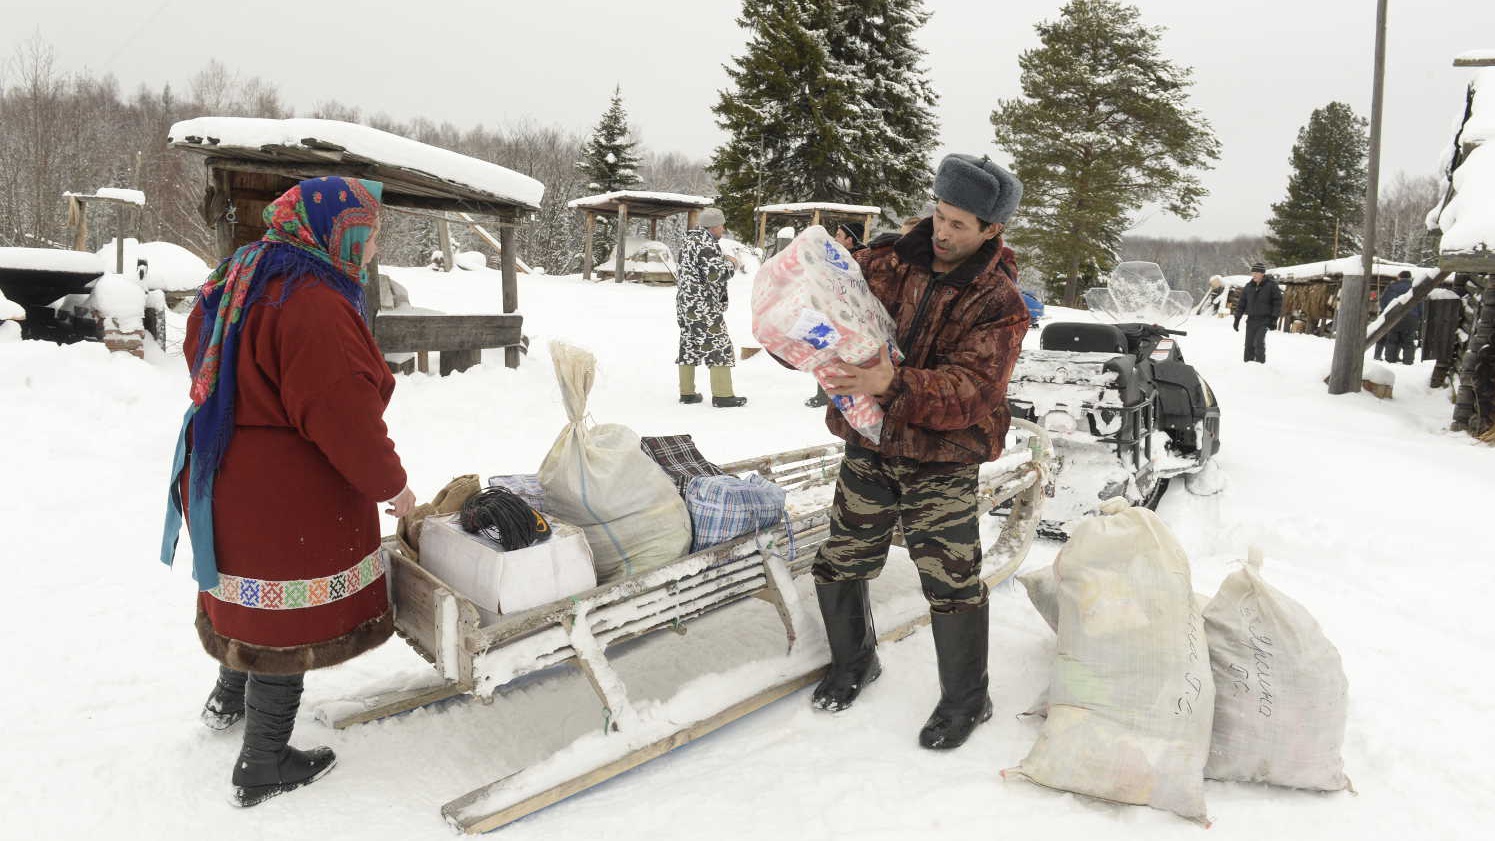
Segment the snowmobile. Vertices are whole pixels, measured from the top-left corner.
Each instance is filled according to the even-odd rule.
[[[1213,458],[1220,448],[1220,408],[1206,380],[1186,361],[1176,338],[1188,334],[1153,322],[1181,320],[1192,310],[1189,293],[1169,290],[1157,264],[1136,262],[1120,264],[1106,286],[1086,292],[1089,309],[1114,323],[1068,321],[1051,323],[1042,330],[1038,350],[1023,350],[1015,369],[1008,395],[1012,416],[1042,426],[1053,438],[1057,459],[1040,535],[1067,540],[1068,524],[1095,511],[1102,500],[1121,495],[1133,504],[1155,509],[1173,479],[1183,475],[1191,491],[1203,495],[1219,491],[1219,478]]]

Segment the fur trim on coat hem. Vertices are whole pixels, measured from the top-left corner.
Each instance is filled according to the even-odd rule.
[[[376,647],[386,641],[394,631],[393,611],[387,609],[383,614],[360,624],[345,634],[327,641],[300,646],[278,647],[256,645],[220,635],[213,627],[205,611],[199,606],[195,622],[199,637],[207,653],[229,668],[249,673],[289,675],[337,665]]]

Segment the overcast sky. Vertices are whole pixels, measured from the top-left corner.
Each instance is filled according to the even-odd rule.
[[[277,84],[289,104],[302,112],[328,98],[403,119],[419,116],[452,123],[500,125],[527,119],[583,132],[598,118],[615,83],[621,84],[630,116],[647,147],[705,158],[722,138],[709,109],[728,80],[722,65],[741,52],[746,37],[735,25],[739,0],[638,0],[624,5],[572,0],[334,0],[277,6],[156,0],[0,0],[0,56],[37,32],[54,46],[60,68],[114,73],[128,92],[140,84],[181,86],[210,59]],[[1270,204],[1285,193],[1290,146],[1312,110],[1337,98],[1367,116],[1370,107],[1375,0],[1141,0],[1145,22],[1167,28],[1162,44],[1170,58],[1195,70],[1194,104],[1211,122],[1224,147],[1218,166],[1204,177],[1210,193],[1198,218],[1186,222],[1158,212],[1143,220],[1136,233],[1211,238],[1264,232]],[[1495,3],[1472,0],[1392,0],[1390,13],[1382,175],[1433,172],[1462,106],[1464,87],[1473,71],[1452,68],[1452,56],[1470,49],[1495,48]],[[1017,55],[1038,45],[1033,23],[1057,16],[1060,0],[1007,3],[990,0],[927,0],[933,17],[921,34],[931,78],[940,95],[941,151],[983,152],[1007,160],[993,144],[989,116],[998,100],[1020,94]]]

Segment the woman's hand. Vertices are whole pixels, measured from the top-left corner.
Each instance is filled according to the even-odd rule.
[[[417,503],[414,493],[407,485],[396,497],[385,502],[388,506],[384,513],[393,515],[398,518],[402,518],[411,512]]]

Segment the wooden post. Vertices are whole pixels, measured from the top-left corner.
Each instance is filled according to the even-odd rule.
[[[74,197],[68,200],[76,206],[78,223],[74,238],[73,251],[87,251],[87,235],[88,231],[87,214],[87,207],[86,203]]]
[[[518,310],[518,299],[515,237],[513,224],[503,224],[500,229],[503,311],[506,315]],[[505,366],[512,369],[518,368],[520,363],[520,348],[516,346],[505,347]]]
[[[864,245],[870,241],[875,217],[871,213],[865,216],[862,241]]]
[[[596,220],[596,214],[588,209],[585,213],[585,224],[583,276],[583,280],[591,280],[593,275],[594,255],[594,239]]]
[[[450,226],[449,220],[439,217],[436,222],[440,250],[443,256],[444,266],[444,271],[450,272],[455,269],[455,254],[452,245]]]
[[[116,255],[116,274],[123,275],[124,259],[124,246],[126,209],[124,203],[118,203],[115,207]]]
[[[233,242],[234,224],[228,214],[233,205],[228,171],[207,166],[208,185],[204,209],[205,221],[214,231],[217,255],[220,259],[231,256],[234,250]]]
[[[687,228],[689,229],[697,227],[699,221],[700,211],[699,209],[693,209],[687,212]]]
[[[618,227],[615,257],[615,282],[620,283],[624,282],[625,262],[625,247],[628,221],[627,203],[619,202],[617,208]]]
[[[658,218],[651,218],[649,222],[649,236],[650,240],[657,240],[657,232]]]
[[[759,216],[757,247],[761,249],[766,248],[766,230],[768,215],[767,213],[760,213]]]
[[[364,293],[364,318],[371,333],[377,334],[374,328],[377,315],[381,305],[380,296],[379,263],[377,257],[367,267],[369,283]]]
[[[818,209],[812,210],[811,221],[811,226],[821,225],[821,211]]]
[[[1367,322],[1366,286],[1373,276],[1375,255],[1386,38],[1387,0],[1378,0],[1369,157],[1368,164],[1361,276],[1345,276],[1335,320],[1335,341],[1329,383],[1329,394],[1358,393],[1362,387],[1364,356],[1364,340]]]

